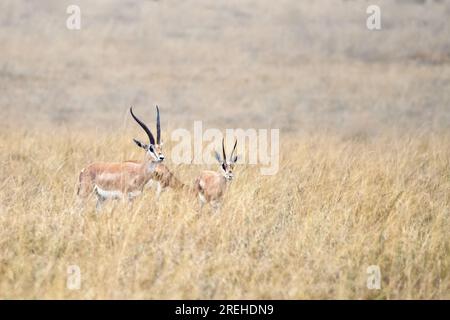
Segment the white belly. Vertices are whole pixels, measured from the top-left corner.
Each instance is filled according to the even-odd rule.
[[[123,192],[119,191],[111,190],[106,190],[102,189],[96,185],[95,188],[95,192],[101,197],[107,199],[119,199],[123,198]]]
[[[105,199],[123,199],[125,194],[121,191],[113,190],[105,190],[97,186],[95,186],[95,192],[101,197]],[[127,199],[132,199],[140,195],[141,195],[142,191],[138,190],[136,191],[129,192],[125,195],[129,198]]]
[[[129,192],[128,194],[128,198],[131,199],[132,199],[140,195],[141,195],[142,191],[132,191],[134,192]]]

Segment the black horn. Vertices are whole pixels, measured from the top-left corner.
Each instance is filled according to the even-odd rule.
[[[226,156],[224,143],[224,139],[223,137],[222,144],[223,158],[223,162],[226,163]]]
[[[233,160],[233,156],[236,150],[237,143],[237,139],[236,138],[235,143],[230,157],[231,159],[232,162]]]
[[[140,120],[134,115],[132,107],[130,107],[130,112],[135,121],[138,123],[147,134],[151,145],[154,145],[155,143],[154,137],[153,136],[151,132],[147,126]]]
[[[157,116],[156,122],[157,132],[157,144],[160,144],[161,135],[160,118],[159,108],[160,107],[156,106]]]

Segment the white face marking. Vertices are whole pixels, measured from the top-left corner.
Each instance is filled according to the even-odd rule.
[[[153,161],[157,161],[158,160],[157,157],[152,151],[148,150],[147,153],[152,159]]]
[[[233,178],[233,174],[230,168],[230,163],[226,163],[228,164],[225,164],[225,170],[223,163],[221,166],[221,171],[223,176],[228,180],[232,180]]]
[[[164,160],[164,156],[160,150],[161,148],[160,149],[161,143],[157,149],[156,148],[155,146],[149,146],[147,150],[147,155],[151,157],[153,161],[157,162],[161,162]],[[158,152],[155,150],[159,150]]]

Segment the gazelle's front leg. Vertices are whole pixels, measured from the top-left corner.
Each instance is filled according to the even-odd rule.
[[[101,211],[103,204],[106,200],[106,198],[100,195],[97,195],[96,212],[99,213]]]
[[[220,201],[216,200],[212,200],[214,201],[211,201],[211,206],[215,214],[216,213],[220,213]]]
[[[203,208],[203,207],[207,202],[205,197],[200,191],[198,194],[199,199],[200,211],[201,212]]]
[[[140,189],[132,191],[128,191],[124,194],[126,194],[126,200],[124,196],[124,201],[127,200],[128,200],[129,203],[133,203],[134,199],[139,196],[143,193],[143,190],[145,186],[143,186],[142,189]]]
[[[160,182],[157,182],[156,191],[156,198],[158,201],[163,190],[162,186]]]

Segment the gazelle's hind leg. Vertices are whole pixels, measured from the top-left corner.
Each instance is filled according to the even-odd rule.
[[[86,169],[83,169],[80,173],[75,204],[78,209],[84,209],[87,201],[95,194],[93,181]]]
[[[86,198],[90,196],[93,193],[94,189],[94,184],[91,176],[87,170],[85,169],[84,169],[80,172],[79,179],[77,194],[80,198]]]

